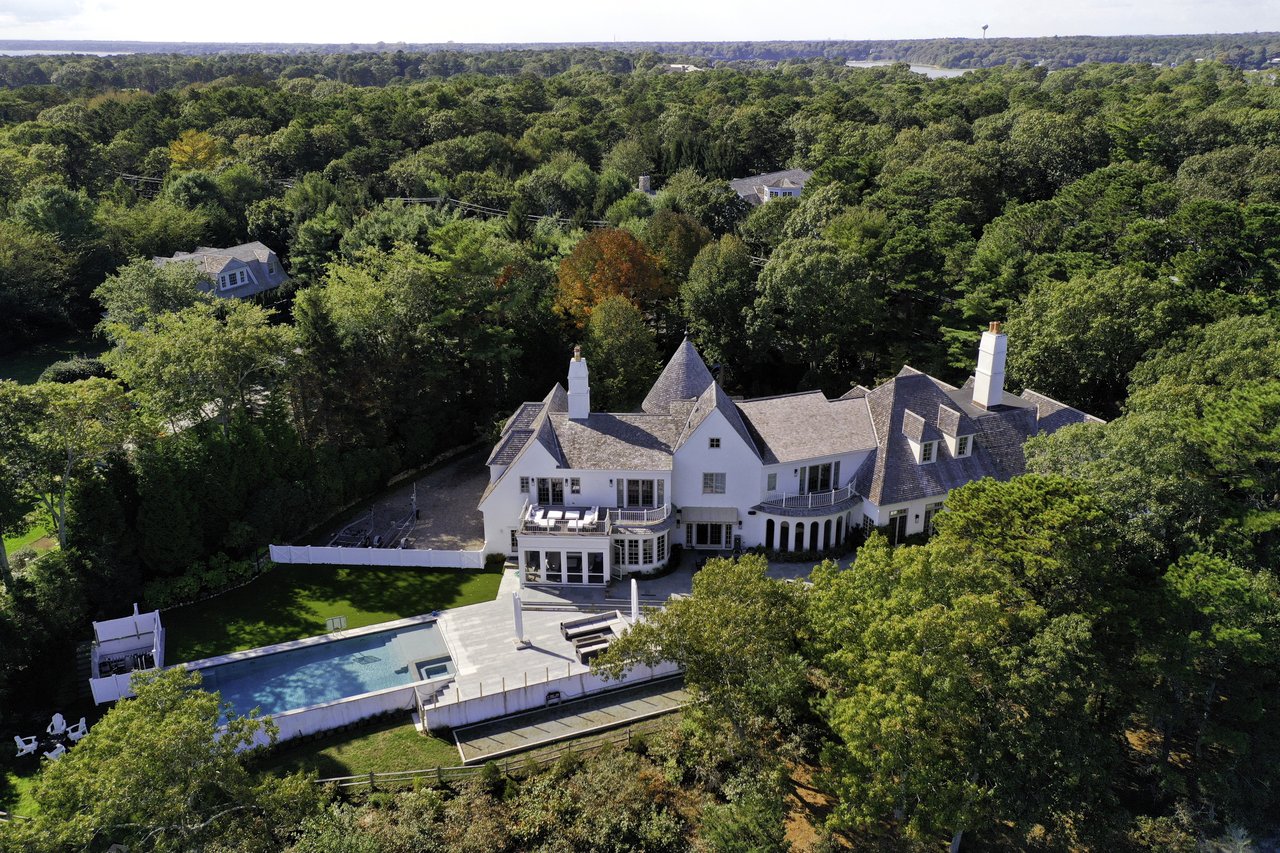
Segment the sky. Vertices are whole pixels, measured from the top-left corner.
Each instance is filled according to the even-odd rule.
[[[981,37],[981,25],[989,24],[988,36],[1108,35],[1280,31],[1280,0],[971,0],[915,0],[903,3],[866,0],[652,0],[638,3],[577,0],[485,0],[471,3],[452,0],[63,0],[0,0],[0,39],[76,39],[209,42],[310,42],[314,43],[437,42],[704,41]]]

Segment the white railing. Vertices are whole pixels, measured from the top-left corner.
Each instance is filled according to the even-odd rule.
[[[856,497],[857,493],[852,484],[842,488],[828,491],[789,495],[775,492],[767,494],[761,503],[767,506],[776,506],[785,508],[808,509],[831,507]]]
[[[660,507],[648,509],[610,509],[607,514],[610,525],[619,524],[652,524],[664,521],[671,515],[671,506],[668,504]]]

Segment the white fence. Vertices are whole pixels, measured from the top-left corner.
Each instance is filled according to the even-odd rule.
[[[669,662],[664,662],[655,667],[638,666],[628,672],[622,680],[608,681],[589,672],[555,676],[549,667],[543,680],[524,682],[504,681],[486,693],[483,684],[463,686],[455,683],[441,696],[423,701],[419,708],[427,729],[455,728],[524,711],[539,709],[547,706],[548,693],[558,692],[560,702],[624,686],[637,684],[680,673],[679,667]],[[465,695],[474,689],[475,694]]]
[[[314,546],[273,545],[269,548],[271,560],[277,563],[381,566],[404,567],[479,569],[484,567],[485,555],[483,551]]]

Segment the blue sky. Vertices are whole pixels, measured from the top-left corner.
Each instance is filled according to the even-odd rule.
[[[981,26],[989,23],[988,37],[1275,31],[1280,29],[1280,0],[975,0],[965,3],[936,0],[890,3],[879,0],[772,0],[649,0],[645,2],[605,3],[582,0],[487,0],[481,3],[417,0],[225,0],[199,3],[183,0],[0,0],[0,39],[121,39],[161,41],[414,42],[667,40],[873,39],[981,36]]]

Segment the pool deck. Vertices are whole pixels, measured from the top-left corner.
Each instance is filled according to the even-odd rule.
[[[454,734],[462,764],[472,764],[599,731],[616,728],[677,710],[690,700],[681,676],[651,681],[566,702],[562,704],[457,729]]]

